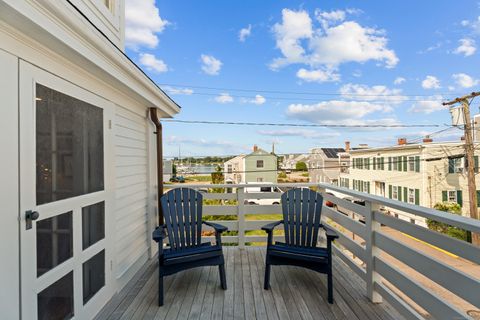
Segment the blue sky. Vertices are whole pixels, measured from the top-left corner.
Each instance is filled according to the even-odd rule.
[[[480,1],[306,1],[240,0],[180,1],[126,0],[126,53],[143,68],[183,109],[176,119],[189,120],[317,124],[450,124],[449,111],[441,106],[440,101],[480,89],[480,54],[476,46],[480,44]],[[251,127],[165,123],[165,155],[177,155],[180,147],[182,156],[227,155],[246,152],[255,144],[268,150],[275,141],[277,153],[305,152],[314,147],[341,147],[347,139],[354,145],[365,143],[374,146],[392,146],[399,136],[413,139],[444,128],[429,128],[387,129]],[[459,130],[454,128],[432,136],[435,141],[458,139]],[[472,109],[477,114],[478,102]]]

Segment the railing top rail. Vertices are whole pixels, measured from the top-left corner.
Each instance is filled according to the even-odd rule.
[[[480,221],[471,218],[453,214],[429,208],[406,203],[375,195],[365,193],[349,189],[328,184],[317,184],[322,188],[328,189],[360,199],[376,203],[384,206],[414,214],[426,218],[441,222],[464,229],[470,231],[480,233]]]
[[[246,184],[245,182],[241,184],[164,184],[164,188],[179,188],[183,187],[194,188],[242,188],[249,187],[247,188],[254,187],[270,187],[274,186],[279,187],[310,187],[319,186],[319,183],[250,183]]]

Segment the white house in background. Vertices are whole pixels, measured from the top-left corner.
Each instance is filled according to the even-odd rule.
[[[0,229],[0,307],[2,319],[41,319],[92,319],[114,294],[120,290],[156,251],[150,239],[156,223],[156,158],[155,129],[148,117],[150,107],[160,118],[174,116],[181,109],[124,54],[124,0],[84,0],[54,1],[0,0],[0,95],[2,99],[0,122],[0,166],[3,170],[0,185],[1,220]]]
[[[277,156],[262,149],[254,145],[252,153],[245,155],[240,155],[225,162],[224,165],[224,174],[226,183],[248,183],[262,182],[277,183]]]
[[[351,151],[351,165],[349,173],[340,174],[340,186],[348,187],[356,190],[390,198],[396,200],[431,208],[437,203],[445,201],[458,203],[462,208],[462,214],[469,217],[469,209],[468,186],[464,158],[464,141],[441,142],[435,143],[430,138],[426,138],[420,143],[407,143],[407,139],[401,138],[396,146]],[[402,219],[419,224],[425,225],[425,219],[410,215],[406,213],[399,214],[392,210],[393,214]],[[478,172],[478,159],[480,152],[476,152],[475,159],[475,171]],[[480,177],[477,175],[477,194],[480,194]],[[476,200],[480,201],[480,197]]]
[[[164,160],[163,163],[163,181],[164,181],[168,182],[173,176],[173,161],[171,160]]]
[[[337,184],[341,173],[348,172],[350,159],[350,143],[346,141],[346,148],[314,148],[310,150],[310,155],[307,164],[310,182],[319,183],[328,183]]]
[[[283,160],[280,165],[281,165],[281,169],[286,170],[295,170],[296,168],[296,164],[299,162],[307,162],[309,158],[309,155],[305,154],[288,154],[283,157]]]

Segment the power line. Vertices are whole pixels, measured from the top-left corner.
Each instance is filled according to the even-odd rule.
[[[377,96],[400,97],[431,97],[433,94],[375,94],[353,93],[344,94],[346,93],[320,92],[306,92],[296,91],[274,90],[261,90],[255,89],[233,88],[221,87],[201,86],[182,84],[170,84],[164,83],[159,86],[181,87],[185,89],[186,88],[204,89],[208,90],[227,91],[249,92],[256,93],[263,93],[286,94],[304,95],[327,96],[364,96],[368,97]],[[454,93],[448,92],[450,93],[436,93],[436,95],[454,96]]]
[[[374,103],[399,102],[438,102],[440,103],[445,100],[442,98],[418,99],[405,99],[400,95],[393,95],[389,96],[385,95],[358,95],[348,93],[350,94],[340,94],[344,99],[351,100],[355,97],[371,97],[368,99],[356,99],[362,101]],[[327,102],[338,101],[338,99],[325,99],[313,98],[291,97],[282,97],[264,96],[263,98],[270,100],[277,101],[304,101]],[[227,93],[214,93],[196,92],[192,92],[188,95],[215,96],[220,96]],[[250,99],[255,98],[251,96],[239,95],[234,95],[228,94],[229,97],[235,98]],[[397,97],[399,99],[390,99]]]
[[[417,128],[436,127],[440,127],[445,125],[435,124],[389,124],[391,125],[383,124],[360,124],[356,125],[340,124],[313,124],[279,123],[267,123],[245,122],[214,121],[196,120],[163,119],[162,122],[168,122],[190,124],[198,124],[221,125],[226,125],[249,126],[268,126],[291,127],[309,127],[332,128]]]

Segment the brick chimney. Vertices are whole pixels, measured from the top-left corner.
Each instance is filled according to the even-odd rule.
[[[259,151],[258,150],[258,146],[255,144],[253,147],[253,152]]]
[[[400,145],[406,145],[407,143],[407,139],[405,138],[398,138],[397,144]]]
[[[423,143],[432,143],[433,141],[433,139],[429,136],[428,135],[423,138]]]
[[[345,152],[348,152],[346,153],[350,152],[350,141],[345,141]]]

